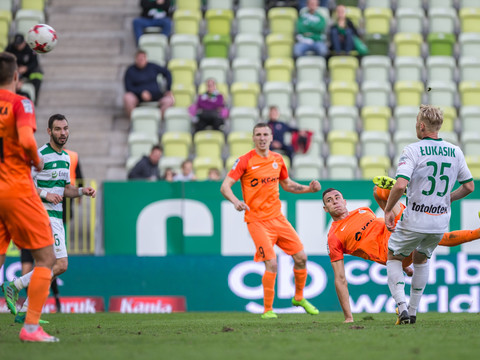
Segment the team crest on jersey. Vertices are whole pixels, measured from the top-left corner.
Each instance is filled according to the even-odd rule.
[[[33,113],[33,108],[32,103],[31,101],[27,99],[22,99],[21,102],[23,106],[25,114],[26,113]]]
[[[365,210],[359,210],[359,213],[362,214],[366,212]]]
[[[232,167],[232,170],[235,170],[236,167],[239,162],[239,160],[241,159],[237,158],[234,163]]]
[[[53,171],[52,174],[52,178],[56,178],[58,175],[59,174],[55,171]]]
[[[272,164],[273,169],[277,169],[278,167],[278,162],[277,164],[275,160]]]

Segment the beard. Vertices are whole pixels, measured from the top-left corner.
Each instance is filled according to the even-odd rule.
[[[68,140],[68,136],[64,137],[65,138],[56,137],[52,135],[52,139],[55,144],[60,147],[62,147],[66,144]]]

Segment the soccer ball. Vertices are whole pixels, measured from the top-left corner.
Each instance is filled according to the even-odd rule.
[[[55,30],[51,26],[44,24],[39,24],[32,27],[28,32],[26,38],[27,43],[31,49],[38,53],[47,53],[54,49],[57,43],[57,35]]]

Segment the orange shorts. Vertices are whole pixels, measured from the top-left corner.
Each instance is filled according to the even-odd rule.
[[[22,249],[38,249],[53,245],[54,242],[49,220],[47,213],[38,195],[34,195],[26,198],[0,198],[0,256],[6,253],[11,238],[17,246]]]
[[[259,262],[273,259],[277,257],[274,250],[274,245],[276,245],[289,255],[293,255],[303,250],[303,246],[298,235],[293,227],[283,215],[272,219],[247,223],[247,227],[256,247],[256,252],[254,257],[254,261]]]

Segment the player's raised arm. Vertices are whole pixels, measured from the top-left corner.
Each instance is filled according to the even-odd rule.
[[[294,181],[288,177],[286,179],[280,180],[280,184],[285,191],[298,194],[307,193],[311,192],[314,193],[320,191],[321,187],[320,183],[316,180],[312,180],[309,186],[302,185]]]
[[[345,274],[344,264],[344,260],[339,260],[331,263],[334,273],[334,280],[336,292],[345,317],[345,323],[349,323],[354,321],[352,315],[350,306],[349,297],[348,285]]]
[[[234,206],[237,211],[250,210],[248,206],[242,201],[237,198],[234,194],[231,188],[236,181],[232,178],[227,175],[224,180],[221,186],[220,191],[225,198],[231,202],[232,202]]]

